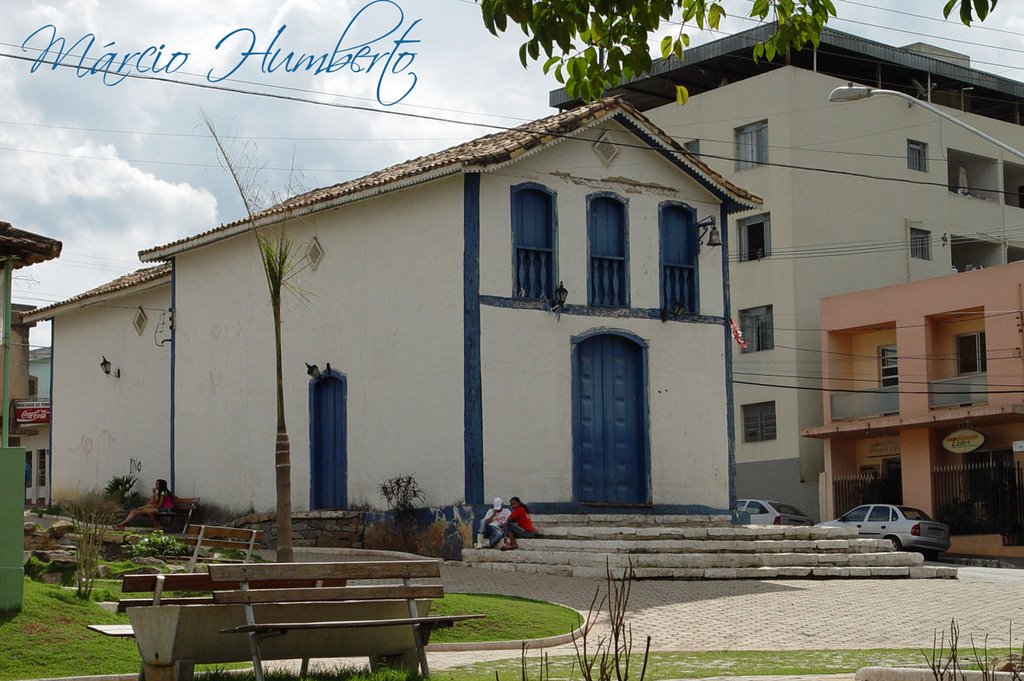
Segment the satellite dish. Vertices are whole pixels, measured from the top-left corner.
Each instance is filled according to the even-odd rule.
[[[913,78],[911,82],[919,98],[927,99],[928,95],[928,89],[917,80]]]

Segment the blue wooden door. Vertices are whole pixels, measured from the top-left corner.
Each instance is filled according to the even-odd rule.
[[[346,400],[346,381],[342,375],[333,371],[325,372],[310,385],[311,509],[345,508],[347,504]]]
[[[574,493],[576,501],[615,504],[647,504],[647,471],[645,397],[642,348],[631,340],[617,335],[596,335],[578,344],[574,372]]]

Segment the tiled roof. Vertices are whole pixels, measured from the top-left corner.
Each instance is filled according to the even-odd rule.
[[[569,111],[554,115],[511,129],[487,135],[453,147],[404,162],[353,180],[301,194],[255,214],[252,220],[243,219],[164,245],[142,251],[138,254],[143,261],[159,260],[179,252],[245,231],[251,223],[262,226],[273,223],[289,214],[327,208],[360,195],[400,188],[416,182],[462,171],[483,171],[508,163],[537,148],[576,134],[608,118],[624,115],[683,163],[726,196],[727,200],[744,208],[760,206],[761,198],[733,184],[683,148],[629,104],[614,98],[605,98]]]
[[[162,263],[158,265],[140,269],[97,287],[60,302],[34,310],[31,314],[25,314],[25,321],[37,321],[52,317],[57,309],[68,307],[78,307],[87,300],[115,293],[123,292],[146,283],[152,282],[164,277],[169,277],[171,272],[171,263]]]
[[[59,257],[63,245],[60,241],[15,228],[10,223],[0,221],[0,257],[12,256],[15,258],[14,269],[47,261]]]

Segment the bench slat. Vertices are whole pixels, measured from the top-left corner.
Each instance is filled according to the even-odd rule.
[[[346,563],[280,563],[225,565],[210,565],[209,570],[211,577],[214,581],[235,581],[295,578],[317,579],[336,578],[359,579],[419,578],[440,577],[440,561],[432,559],[403,561],[365,561]]]
[[[362,600],[443,598],[444,594],[443,585],[381,586],[359,585],[360,586],[283,589],[259,589],[244,591],[214,591],[213,601],[220,604],[239,603],[268,603],[285,602]]]
[[[424,625],[433,625],[433,628],[451,626],[454,622],[485,617],[482,613],[470,615],[432,616],[387,619],[313,622],[258,623],[220,630],[224,633],[242,633],[324,629],[334,628],[377,627],[411,625],[415,624]]]
[[[107,636],[123,638],[133,638],[135,635],[131,624],[91,624],[86,626],[88,629],[102,634]]]
[[[185,574],[164,574],[164,593],[178,591],[193,591],[198,592],[240,588],[240,581],[221,581],[213,582],[208,573],[189,573]],[[124,575],[122,583],[122,592],[133,593],[154,592],[157,575]],[[273,580],[254,580],[249,583],[250,588],[299,588],[316,586],[316,579],[275,579]],[[341,579],[325,580],[324,586],[345,586],[347,580]]]
[[[192,537],[197,537],[202,530],[204,538],[226,539],[230,538],[248,542],[255,531],[257,542],[262,539],[263,532],[258,530],[252,530],[243,528],[239,528],[205,525],[193,525],[188,526],[183,533],[185,538]]]
[[[198,596],[194,597],[161,597],[160,605],[180,605],[211,604],[215,602],[211,596]],[[117,612],[120,613],[126,612],[127,608],[139,606],[149,606],[153,605],[153,598],[122,598],[117,605]]]
[[[204,536],[201,541],[202,547],[209,547],[248,550],[249,546],[249,540],[244,541],[223,539],[212,539],[208,536]],[[199,536],[182,536],[181,541],[188,545],[194,545],[200,541]],[[259,539],[255,543],[255,547],[259,548],[260,544]]]

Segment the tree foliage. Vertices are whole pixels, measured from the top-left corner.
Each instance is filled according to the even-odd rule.
[[[649,38],[668,24],[674,31],[660,39],[660,52],[663,59],[673,55],[681,60],[690,40],[686,30],[694,25],[699,30],[718,29],[726,13],[722,4],[714,0],[480,0],[484,24],[493,35],[500,35],[512,25],[519,26],[528,37],[518,51],[524,68],[532,61],[543,61],[542,68],[564,84],[569,97],[589,101],[601,97],[605,90],[648,72],[653,62],[649,45]],[[771,59],[790,50],[799,50],[809,44],[817,46],[821,30],[836,11],[832,0],[753,0],[749,16],[758,20],[776,22],[776,32],[753,47],[754,60]],[[946,0],[942,12],[947,19],[953,13],[966,25],[985,19],[995,7],[997,0]],[[688,94],[684,86],[677,86],[677,102],[684,103]]]

